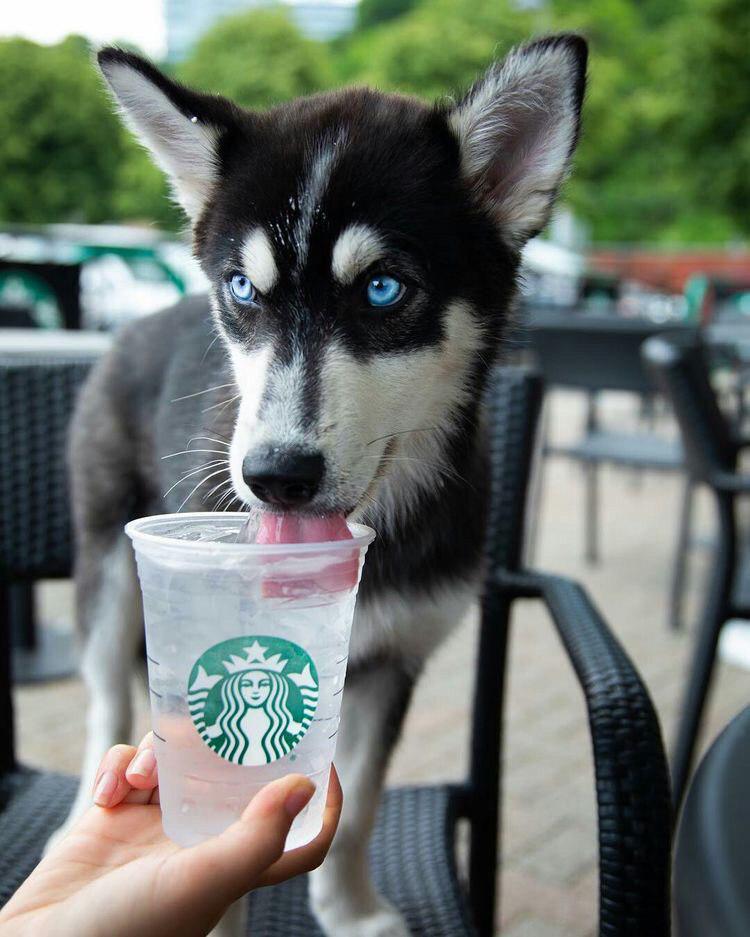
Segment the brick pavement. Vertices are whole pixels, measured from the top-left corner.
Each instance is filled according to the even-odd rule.
[[[514,622],[509,662],[504,769],[502,896],[499,933],[506,937],[586,937],[596,931],[596,824],[590,747],[582,697],[556,637],[542,610],[534,603],[520,603]],[[578,467],[556,460],[549,463],[545,479],[537,566],[582,580],[636,662],[654,696],[667,737],[671,739],[692,633],[672,633],[666,627],[666,599],[680,488],[675,477],[647,474],[643,478],[607,468],[602,475],[602,564],[594,569],[582,564],[582,526],[583,488]],[[390,784],[461,778],[466,764],[469,707],[474,651],[475,621],[470,615],[428,663],[389,772]],[[27,763],[76,771],[82,746],[84,693],[76,680],[40,687],[23,687],[16,691],[18,737],[21,757]],[[750,699],[750,673],[724,665],[720,666],[703,745]],[[553,399],[551,423],[558,438],[574,434],[582,419],[580,399],[561,393]],[[58,582],[42,589],[42,613],[52,619],[69,613],[69,585]],[[698,551],[691,566],[690,619],[701,589],[705,561]],[[630,405],[615,397],[606,408],[615,420],[630,420]],[[700,500],[697,527],[703,534],[712,531],[709,505]],[[147,724],[144,700],[138,693],[139,725]]]

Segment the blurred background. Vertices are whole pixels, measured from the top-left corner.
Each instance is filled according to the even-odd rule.
[[[63,453],[66,422],[78,382],[118,326],[204,288],[179,212],[169,200],[162,175],[119,123],[91,60],[92,49],[106,42],[141,51],[178,79],[257,109],[305,93],[357,82],[432,98],[461,93],[487,65],[514,44],[554,30],[579,30],[591,42],[590,82],[575,170],[548,230],[525,247],[521,326],[507,356],[536,363],[548,388],[529,515],[530,562],[584,582],[652,692],[670,748],[684,716],[694,650],[712,624],[706,599],[723,547],[712,499],[685,458],[669,399],[657,392],[641,366],[640,347],[654,333],[687,330],[710,349],[710,378],[732,433],[749,441],[750,325],[750,6],[747,0],[359,0],[130,0],[119,2],[24,0],[0,12],[0,351],[8,393],[0,396],[0,478],[8,478],[2,505],[13,590],[14,688],[19,759],[25,764],[78,773],[82,749],[86,694],[73,666],[73,608]],[[597,882],[596,815],[590,744],[581,697],[556,636],[541,610],[523,605],[514,619],[505,720],[502,893],[498,930],[505,937],[578,937],[596,933]],[[422,784],[465,774],[477,621],[472,614],[428,663],[387,778],[390,783]],[[725,624],[699,754],[750,696],[750,600]],[[53,562],[27,559],[26,529],[37,521],[36,478],[60,509]],[[67,403],[51,377],[53,351],[70,387]],[[32,473],[23,447],[33,434],[41,454]],[[22,378],[35,388],[36,403],[10,382]],[[148,725],[146,699],[137,693],[139,727]],[[750,584],[750,550],[738,549],[744,566]]]
[[[178,238],[182,218],[167,196],[163,177],[119,123],[91,65],[91,47],[109,41],[148,54],[175,77],[257,109],[300,94],[362,81],[432,99],[464,90],[485,66],[515,43],[550,30],[581,30],[591,42],[590,86],[575,171],[550,231],[528,250],[526,291],[545,303],[617,301],[667,318],[697,311],[711,285],[705,278],[732,283],[747,276],[750,227],[750,6],[743,0],[291,0],[273,4],[258,0],[136,0],[123,5],[75,0],[57,7],[36,0],[4,9],[0,29],[0,258],[16,261],[13,271],[0,269],[0,313],[6,324],[77,325],[99,328],[159,307],[202,284]],[[18,262],[57,264],[55,273],[18,269]],[[734,303],[750,314],[744,295]]]

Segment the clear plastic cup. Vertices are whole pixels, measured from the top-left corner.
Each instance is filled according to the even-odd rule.
[[[133,541],[143,597],[149,682],[164,831],[177,844],[189,847],[223,831],[239,817],[256,792],[269,781],[290,773],[303,773],[315,783],[316,793],[292,826],[285,848],[295,848],[312,840],[321,829],[330,768],[334,755],[356,595],[366,550],[375,535],[367,526],[349,525],[353,538],[323,543],[263,544],[237,542],[247,514],[196,513],[154,516],[132,521],[124,528]]]

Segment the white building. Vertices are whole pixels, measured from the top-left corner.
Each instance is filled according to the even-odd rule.
[[[200,36],[219,19],[246,9],[267,5],[267,0],[165,0],[165,13],[167,40],[167,58],[171,61],[178,61],[184,58]],[[284,4],[290,7],[293,18],[302,32],[310,38],[325,40],[341,34],[351,29],[354,24],[357,0],[283,0]]]

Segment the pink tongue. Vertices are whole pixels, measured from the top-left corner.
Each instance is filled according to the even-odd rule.
[[[276,515],[264,512],[261,516],[255,542],[261,544],[323,542],[351,539],[352,535],[347,525],[343,514],[320,517],[310,517],[294,515]]]

